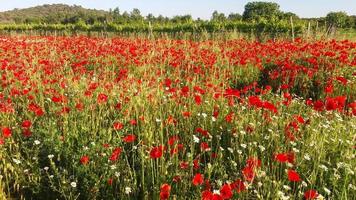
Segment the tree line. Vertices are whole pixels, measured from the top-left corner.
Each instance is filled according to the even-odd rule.
[[[139,9],[134,9],[130,12],[125,11],[121,12],[119,8],[111,9],[108,11],[103,11],[91,9],[85,9],[79,6],[68,6],[63,4],[47,5],[32,8],[0,13],[0,21],[4,22],[0,25],[0,30],[56,30],[61,31],[65,30],[74,31],[99,31],[128,32],[132,31],[139,32],[151,31],[162,32],[177,32],[181,31],[192,32],[206,31],[210,32],[235,30],[245,32],[256,31],[263,32],[286,33],[293,31],[296,34],[312,29],[317,29],[331,31],[340,28],[351,28],[356,29],[356,16],[349,16],[344,12],[329,12],[326,17],[308,19],[299,17],[294,13],[281,11],[280,7],[277,3],[267,2],[250,2],[245,5],[245,9],[242,14],[236,13],[232,13],[228,15],[214,11],[209,20],[195,19],[190,15],[175,16],[170,18],[161,15],[157,16],[150,14],[143,16]]]

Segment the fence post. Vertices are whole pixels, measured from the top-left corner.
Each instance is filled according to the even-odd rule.
[[[153,38],[153,28],[150,20],[149,22],[149,38]]]
[[[295,39],[294,28],[293,19],[291,15],[290,20],[292,31],[292,40],[294,43]]]
[[[310,34],[311,24],[309,20],[308,24],[307,37],[309,40]]]

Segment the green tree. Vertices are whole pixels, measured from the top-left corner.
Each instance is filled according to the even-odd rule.
[[[342,28],[346,27],[347,23],[349,19],[349,16],[344,12],[329,12],[326,17],[326,21],[329,27],[335,27]]]
[[[135,21],[140,21],[144,19],[142,15],[141,14],[140,10],[136,8],[135,8],[131,11],[130,16],[130,18]]]
[[[356,29],[356,16],[354,15],[353,16],[350,16],[352,19],[351,21],[353,21],[351,22],[352,23],[352,27]],[[353,23],[352,22],[353,22]]]
[[[346,28],[356,28],[355,24],[356,26],[356,16],[348,16],[348,18],[345,25]]]
[[[299,19],[298,15],[294,14],[296,13],[288,12],[281,12],[280,15],[279,14],[281,20],[290,20],[291,16],[293,19]]]
[[[130,18],[131,18],[129,13],[126,11],[125,10],[122,14],[116,21],[118,24],[124,24],[129,22]]]
[[[118,20],[120,17],[120,11],[118,7],[116,7],[112,12],[112,16],[114,21]]]
[[[242,19],[242,15],[237,13],[233,13],[229,14],[227,19],[233,21],[240,21]]]
[[[194,20],[193,19],[191,15],[184,15],[182,16],[174,16],[171,20],[171,22],[176,23],[190,23]]]
[[[156,19],[156,21],[160,23],[164,23],[168,21],[168,18],[163,16],[164,15],[159,15]]]
[[[225,21],[226,19],[226,17],[224,13],[219,13],[219,12],[215,10],[212,14],[211,20],[214,21]]]
[[[268,2],[250,2],[245,5],[245,9],[243,15],[243,19],[247,21],[259,21],[263,19],[268,20],[274,19],[279,15],[281,11],[279,10],[280,6],[276,3]]]
[[[146,16],[146,20],[150,22],[154,22],[156,20],[155,16],[151,13],[150,13]]]

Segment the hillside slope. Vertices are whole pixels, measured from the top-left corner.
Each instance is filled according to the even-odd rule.
[[[46,4],[44,5],[22,9],[15,9],[10,11],[0,12],[0,23],[71,23],[76,22],[80,19],[90,24],[92,22],[97,21],[95,20],[101,21],[105,20],[106,16],[110,13],[107,11],[92,9],[87,9],[77,5],[71,6],[63,4]]]

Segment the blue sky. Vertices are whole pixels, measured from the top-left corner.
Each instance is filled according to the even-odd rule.
[[[92,8],[108,10],[110,8],[119,7],[121,11],[130,11],[134,8],[139,8],[144,16],[149,13],[153,13],[155,15],[161,14],[165,16],[170,16],[186,14],[190,14],[195,18],[199,17],[205,19],[210,18],[211,14],[214,10],[228,14],[232,12],[242,13],[244,9],[244,5],[250,1],[246,0],[0,0],[0,11],[9,10],[16,8],[24,8],[42,4],[63,3],[71,5],[76,4],[88,8]],[[356,0],[268,0],[271,1],[276,2],[281,5],[281,10],[293,12],[303,17],[314,17],[325,16],[330,11],[345,11],[349,14],[356,15]]]

